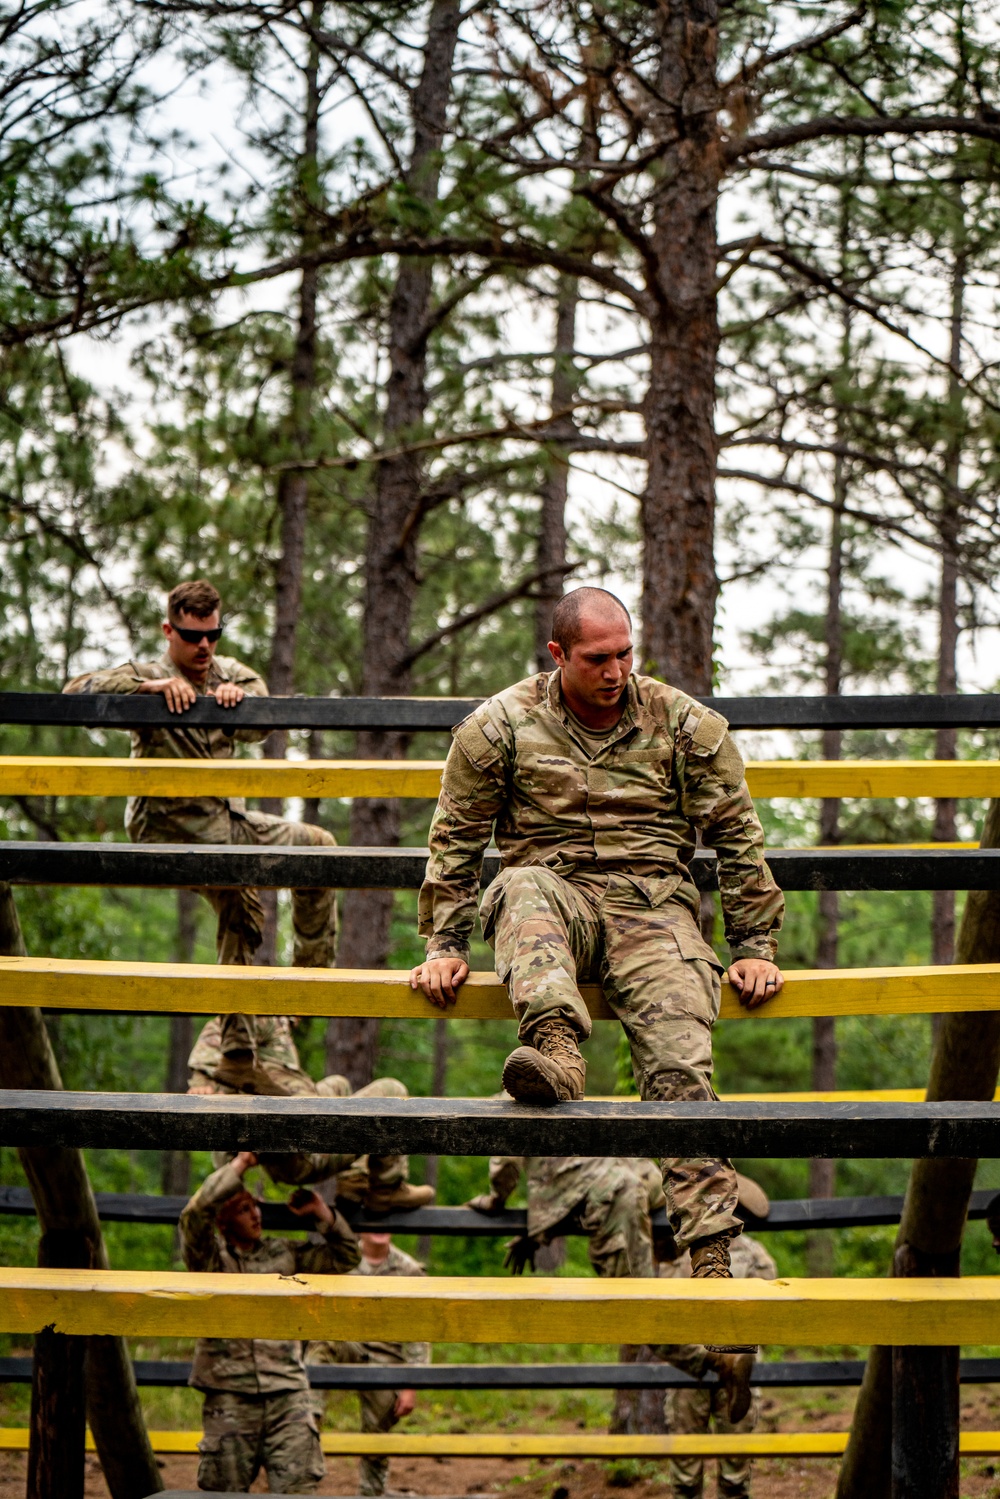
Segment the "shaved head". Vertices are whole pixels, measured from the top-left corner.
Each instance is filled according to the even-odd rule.
[[[620,599],[606,590],[590,585],[573,590],[561,598],[554,608],[552,619],[552,636],[567,657],[572,653],[572,649],[584,636],[591,622],[599,628],[623,621],[631,627],[631,618],[627,609]]]

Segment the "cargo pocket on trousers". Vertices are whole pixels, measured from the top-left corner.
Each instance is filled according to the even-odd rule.
[[[484,939],[494,950],[496,972],[501,982],[506,983],[513,965],[513,941],[503,942],[501,948],[497,948],[495,936],[497,924],[502,908],[509,879],[509,871],[503,871],[488,887],[483,897],[480,908],[480,917]]]
[[[709,1010],[711,1025],[718,1019],[721,1006],[721,978],[726,968],[714,951],[702,937],[693,924],[676,927],[673,932],[680,956],[686,963],[690,963],[699,977],[699,985],[703,990]]]

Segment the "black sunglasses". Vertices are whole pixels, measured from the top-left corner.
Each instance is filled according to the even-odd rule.
[[[186,643],[194,645],[200,643],[203,639],[215,644],[221,637],[224,630],[222,626],[212,629],[205,629],[199,630],[182,628],[176,625],[172,625],[173,631]]]

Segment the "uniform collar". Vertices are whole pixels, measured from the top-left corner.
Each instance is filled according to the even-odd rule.
[[[220,669],[217,657],[213,657],[206,676],[205,685],[229,680],[228,676]],[[164,670],[170,676],[178,675],[178,669],[169,656],[168,652],[164,651],[156,664]]]
[[[618,734],[622,734],[633,727],[639,721],[642,705],[635,674],[630,674],[626,689],[627,702],[617,727]],[[546,692],[547,705],[549,709],[565,727],[569,728],[569,717],[561,694],[561,672],[558,668],[549,675]]]

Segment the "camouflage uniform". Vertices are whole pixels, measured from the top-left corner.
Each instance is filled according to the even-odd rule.
[[[398,1343],[366,1342],[360,1345],[322,1342],[309,1343],[306,1362],[314,1364],[373,1362],[384,1365],[401,1364],[428,1364],[430,1360],[430,1344],[420,1342]],[[395,1408],[398,1392],[394,1390],[362,1390],[360,1394],[362,1431],[366,1433],[389,1432],[396,1423]],[[362,1258],[353,1274],[388,1276],[424,1276],[423,1265],[392,1244],[386,1259],[378,1263]],[[388,1456],[360,1458],[359,1495],[378,1496],[385,1492],[389,1466]]]
[[[630,1276],[650,1278],[654,1273],[646,1186],[629,1161],[619,1158],[540,1157],[492,1157],[489,1168],[491,1192],[501,1205],[513,1193],[522,1170],[526,1173],[528,1190],[528,1236],[547,1243],[555,1226],[568,1217],[587,1236],[589,1257],[598,1276],[613,1278]]]
[[[592,1028],[577,982],[597,979],[628,1035],[639,1093],[646,1099],[713,1099],[711,1033],[719,1009],[722,966],[698,930],[699,897],[688,868],[698,835],[718,853],[720,893],[732,957],[773,959],[784,903],[764,860],[763,833],[745,783],[742,759],[720,715],[653,677],[631,676],[624,712],[615,730],[599,742],[581,736],[564,707],[558,671],[529,678],[486,702],[456,729],[430,834],[430,857],[420,897],[420,925],[429,956],[468,956],[485,847],[494,831],[503,869],[482,900],[483,935],[494,945],[498,976],[508,984],[523,1041],[543,1019],[562,1018],[584,1039]],[[680,1246],[723,1231],[738,1233],[735,1175],[729,1161],[665,1161],[661,1163],[669,1215]]]
[[[337,1177],[337,1196],[360,1201],[371,1185],[391,1189],[409,1180],[409,1157],[316,1153],[261,1153],[257,1159],[273,1181],[296,1185],[310,1185]],[[289,1096],[352,1097],[352,1089],[347,1077],[331,1074],[316,1083],[302,1067],[288,1016],[258,1016],[256,1033],[257,1061]],[[221,1040],[222,1028],[218,1016],[207,1020],[188,1059],[189,1086],[212,1086],[221,1093],[234,1091],[215,1082],[215,1071],[222,1059]],[[393,1078],[380,1078],[357,1090],[353,1096],[408,1098],[406,1086]],[[213,1163],[219,1165],[232,1158],[232,1154],[213,1153]]]
[[[298,1340],[202,1339],[197,1344],[189,1383],[205,1393],[198,1487],[210,1491],[246,1492],[262,1467],[266,1472],[271,1493],[313,1493],[324,1475],[325,1468],[301,1344]],[[239,1175],[227,1165],[212,1173],[188,1203],[180,1218],[180,1240],[185,1266],[193,1271],[292,1275],[298,1273],[343,1273],[356,1266],[360,1257],[357,1241],[340,1219],[323,1231],[321,1244],[265,1237],[246,1253],[228,1245],[215,1226],[219,1206],[245,1187]]]
[[[210,796],[177,798],[129,797],[124,823],[130,838],[136,842],[282,846],[329,846],[336,840],[322,828],[247,809],[244,798]],[[132,758],[233,759],[235,742],[258,742],[267,736],[265,730],[186,727],[182,713],[168,726],[131,730]],[[250,888],[203,888],[199,890],[217,914],[217,948],[219,963],[249,965],[263,937],[264,911],[257,891]],[[330,887],[293,890],[294,965],[325,967],[333,964],[336,942],[336,895]],[[155,663],[134,663],[77,677],[64,690],[70,694],[136,693],[142,681],[178,675],[175,665],[166,653]],[[249,696],[267,696],[266,684],[253,670],[233,658],[214,656],[204,686],[210,691],[223,682],[237,683]],[[257,1025],[254,1017],[233,1014],[224,1020],[225,1052],[253,1050]]]
[[[749,1433],[756,1429],[760,1413],[759,1395],[754,1391],[749,1412],[741,1421],[732,1424],[727,1420],[725,1395],[719,1385],[674,1390],[665,1402],[669,1428],[672,1433],[703,1433],[713,1427],[720,1434]],[[734,1278],[776,1279],[776,1264],[761,1244],[748,1235],[743,1235],[731,1246],[731,1271]],[[704,1482],[704,1460],[694,1457],[669,1459],[669,1474],[675,1499],[701,1499]],[[750,1458],[719,1458],[718,1492],[721,1499],[749,1499],[752,1464]],[[691,1274],[690,1254],[684,1253],[675,1261],[660,1266],[659,1275],[670,1278],[684,1278]]]

